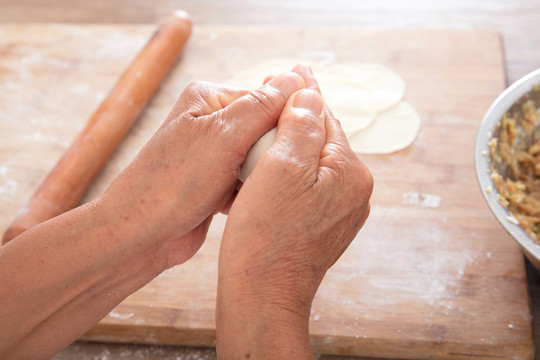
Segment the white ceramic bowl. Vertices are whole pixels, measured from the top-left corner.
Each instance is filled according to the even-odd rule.
[[[540,245],[535,242],[519,225],[514,224],[508,220],[509,214],[508,210],[497,202],[497,191],[490,175],[490,163],[489,148],[488,144],[492,132],[503,116],[517,100],[530,91],[534,85],[540,83],[540,69],[537,69],[520,79],[505,90],[493,103],[486,113],[480,126],[476,141],[475,154],[475,165],[477,177],[481,190],[490,208],[498,220],[504,228],[519,244],[527,257],[536,269],[540,270]],[[485,189],[489,187],[493,190],[489,194]]]

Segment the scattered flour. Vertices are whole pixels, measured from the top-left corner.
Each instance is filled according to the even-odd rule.
[[[19,186],[18,187],[18,182],[15,181],[8,176],[9,168],[6,166],[0,166],[0,197],[3,197],[9,195],[13,195],[17,190]]]
[[[126,359],[130,360],[139,359],[168,360],[214,360],[217,358],[215,349],[210,349],[153,345],[138,345],[110,344],[96,343],[77,341],[53,357],[53,360],[66,360],[70,359],[91,360],[103,360]]]
[[[403,205],[409,205],[421,207],[432,208],[439,208],[442,201],[441,197],[436,195],[423,193],[413,192],[408,192],[403,194],[403,202],[402,200]]]
[[[134,313],[122,314],[118,313],[114,311],[112,311],[109,313],[109,317],[117,319],[119,319],[123,320],[131,318],[133,315],[134,317]]]

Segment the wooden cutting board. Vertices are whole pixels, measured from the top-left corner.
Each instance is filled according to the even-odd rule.
[[[314,301],[310,327],[314,350],[320,353],[399,358],[478,359],[532,359],[531,317],[523,258],[519,249],[493,218],[481,196],[473,170],[473,146],[478,125],[491,102],[505,87],[504,63],[500,35],[487,31],[459,31],[265,28],[253,27],[199,27],[195,31],[181,60],[87,195],[85,201],[98,196],[117,173],[128,163],[161,123],[185,86],[194,80],[223,81],[238,71],[272,57],[291,56],[327,62],[367,61],[385,64],[400,74],[407,83],[406,99],[421,113],[422,129],[412,148],[386,156],[361,156],[374,174],[375,184],[370,218],[346,253],[328,273]],[[2,25],[0,31],[0,229],[4,230],[126,67],[154,29],[149,26]],[[128,298],[83,338],[100,341],[215,346],[214,316],[218,250],[225,217],[216,218],[204,247],[191,261],[166,272]]]

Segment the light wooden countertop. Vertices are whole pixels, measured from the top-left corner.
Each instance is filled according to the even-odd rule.
[[[160,18],[176,9],[184,9],[190,13],[196,25],[269,25],[292,26],[347,26],[377,28],[476,29],[492,29],[501,33],[504,41],[507,80],[509,84],[540,66],[540,34],[537,30],[540,23],[540,2],[536,0],[515,0],[511,1],[493,0],[441,0],[428,2],[423,0],[364,0],[360,1],[342,0],[325,1],[321,0],[274,0],[270,1],[236,0],[219,1],[205,0],[150,0],[0,0],[0,23],[15,22],[119,23],[156,23]],[[69,347],[54,358],[59,359],[215,359],[215,351],[174,347],[128,345],[94,344],[78,342]],[[540,275],[528,265],[529,286],[533,309],[533,325],[535,344],[540,345]],[[320,357],[328,360],[334,357]],[[539,353],[534,359],[540,359]]]

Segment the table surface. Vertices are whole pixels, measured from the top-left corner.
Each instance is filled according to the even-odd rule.
[[[503,36],[506,59],[506,71],[508,84],[540,66],[540,33],[534,30],[540,21],[540,0],[515,0],[511,1],[495,0],[443,0],[428,2],[421,0],[365,0],[361,1],[339,0],[328,1],[318,0],[278,0],[266,1],[240,0],[217,1],[209,0],[155,0],[151,2],[143,0],[94,0],[90,2],[85,0],[0,0],[0,23],[17,22],[117,23],[155,23],[163,16],[178,8],[188,11],[196,24],[213,25],[245,25],[316,26],[350,26],[366,28],[488,29],[499,31]],[[79,358],[84,359],[216,359],[215,351],[177,347],[101,344],[77,342],[58,354],[55,359]],[[528,265],[528,279],[533,309],[533,327],[536,345],[540,345],[540,275]],[[320,358],[330,360],[334,357],[324,356]],[[534,358],[540,360],[540,353]]]

